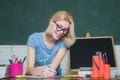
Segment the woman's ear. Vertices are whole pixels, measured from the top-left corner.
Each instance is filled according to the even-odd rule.
[[[50,25],[53,26],[54,24],[54,22],[51,18],[50,20]]]

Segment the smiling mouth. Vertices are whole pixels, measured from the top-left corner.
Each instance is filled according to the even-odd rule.
[[[59,32],[57,31],[55,32],[57,37],[60,38],[61,36]]]

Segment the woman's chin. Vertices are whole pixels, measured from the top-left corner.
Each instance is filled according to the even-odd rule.
[[[56,36],[56,37],[53,39],[58,40],[61,38]]]

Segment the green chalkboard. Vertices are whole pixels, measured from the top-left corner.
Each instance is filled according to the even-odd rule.
[[[53,13],[54,13],[59,10],[66,10],[70,12],[73,16],[75,23],[75,32],[77,37],[85,37],[85,36],[88,31],[91,35],[92,36],[113,36],[115,43],[116,44],[120,44],[120,0],[51,0],[53,1],[47,0],[0,0],[0,45],[7,45],[9,44],[22,45],[26,44],[28,36],[33,33],[36,32],[40,32],[45,30],[48,24],[49,20]]]

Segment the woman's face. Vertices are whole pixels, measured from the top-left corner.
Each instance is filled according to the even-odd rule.
[[[52,30],[51,28],[53,38],[56,40],[58,40],[69,32],[70,24],[67,22],[62,20],[60,21],[53,21],[51,22],[52,26]]]

